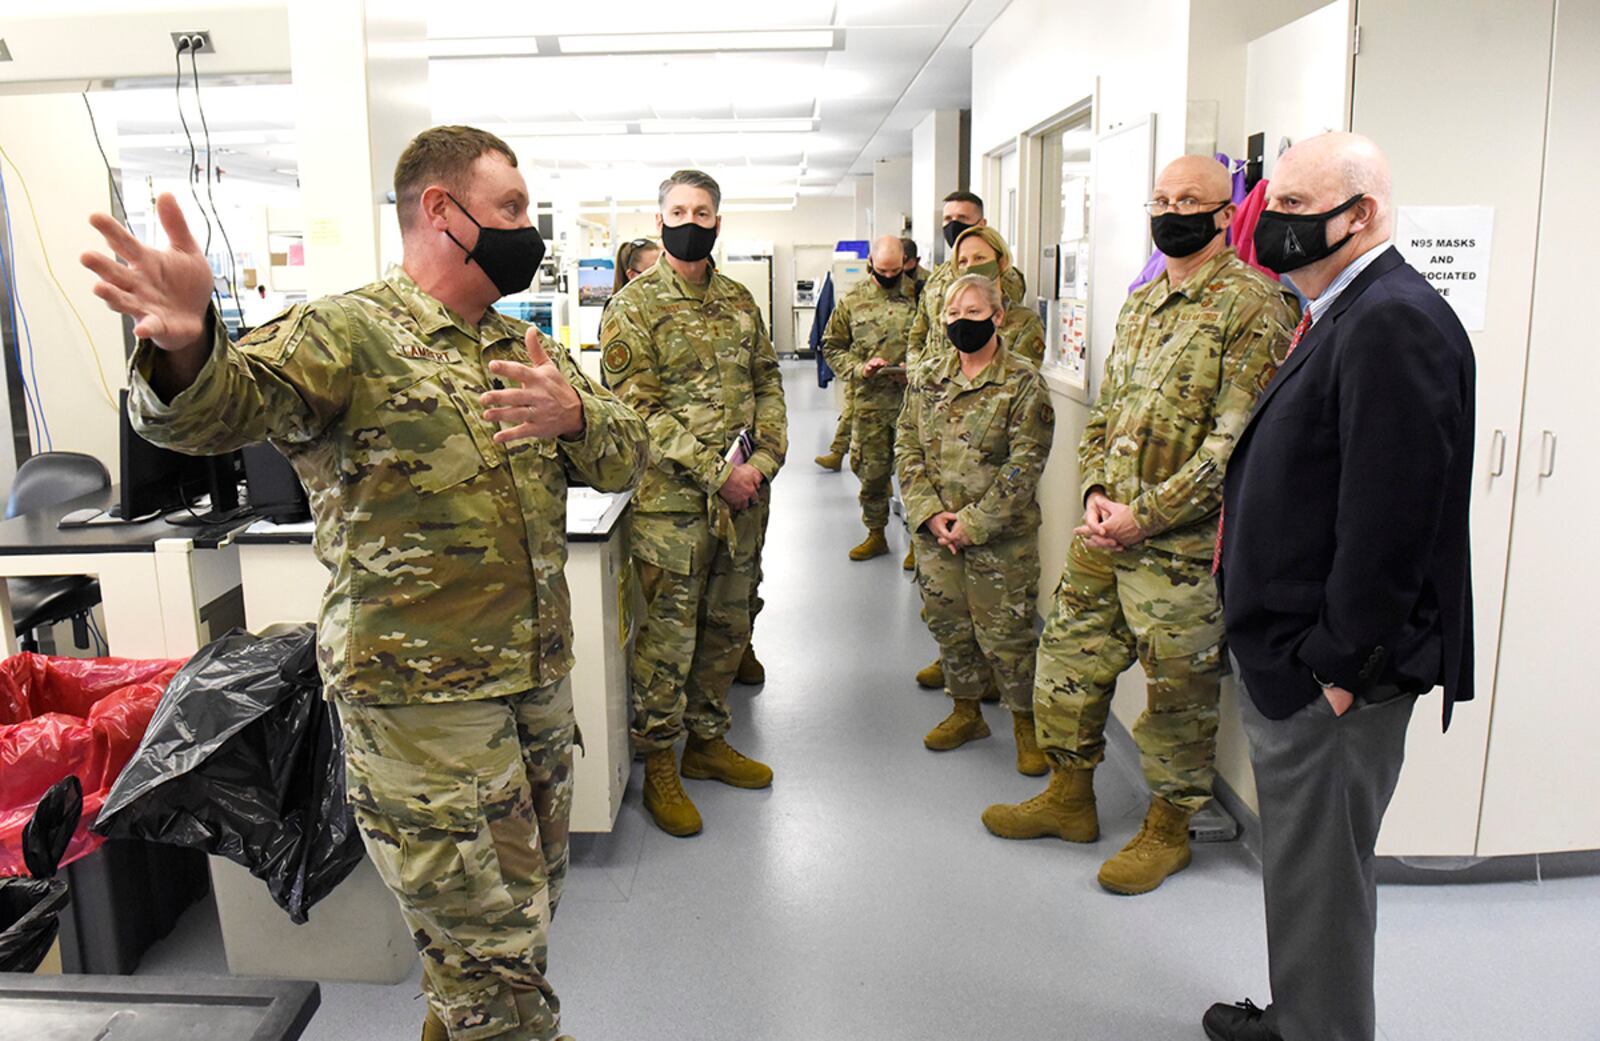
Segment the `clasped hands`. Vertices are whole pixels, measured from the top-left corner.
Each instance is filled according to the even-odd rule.
[[[936,539],[941,547],[956,555],[973,544],[973,540],[956,512],[944,511],[933,516],[926,522],[925,527]]]
[[[1136,545],[1146,536],[1135,519],[1130,506],[1115,502],[1097,487],[1087,498],[1083,525],[1074,530],[1074,534],[1084,538],[1087,544],[1096,549],[1116,553],[1122,552]]]

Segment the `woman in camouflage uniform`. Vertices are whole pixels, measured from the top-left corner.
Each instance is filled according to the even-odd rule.
[[[1036,777],[1048,769],[1035,741],[1032,702],[1035,651],[1034,608],[1040,569],[1037,540],[1040,512],[1035,493],[1052,442],[1054,414],[1037,367],[1009,352],[998,332],[1006,318],[997,282],[976,274],[959,277],[946,293],[944,350],[927,355],[913,375],[897,430],[897,467],[908,523],[916,541],[917,574],[929,627],[939,644],[953,712],[924,738],[926,747],[943,752],[989,734],[979,700],[993,687],[1013,714],[1018,771]]]

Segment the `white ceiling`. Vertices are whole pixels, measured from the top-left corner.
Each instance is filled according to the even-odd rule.
[[[507,4],[498,0],[454,0],[429,19],[430,50],[436,54],[490,44],[517,57],[434,58],[429,62],[433,121],[479,125],[508,139],[534,181],[556,182],[582,202],[645,203],[665,172],[684,166],[704,167],[719,178],[729,199],[784,203],[800,195],[849,194],[849,175],[870,173],[875,159],[911,154],[911,130],[930,110],[970,105],[970,47],[1010,0],[784,0],[782,4],[721,0],[667,6],[658,0],[605,0],[601,4]],[[293,184],[293,106],[286,85],[211,85],[201,80],[218,165],[235,178]],[[577,34],[667,34],[814,29],[842,29],[841,49],[551,55],[559,37]],[[112,102],[129,172],[182,176],[189,151],[177,121],[173,91],[169,88],[115,91]],[[185,88],[186,114],[198,134],[192,90]]]

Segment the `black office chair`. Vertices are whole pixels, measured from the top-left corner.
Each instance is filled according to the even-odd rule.
[[[16,578],[9,579],[15,632],[24,651],[38,652],[37,630],[71,620],[75,645],[81,650],[90,647],[89,618],[91,609],[102,601],[99,581],[93,577],[68,575]],[[30,457],[18,468],[5,511],[7,519],[60,504],[111,486],[110,474],[98,459],[85,454],[70,452],[48,452]]]

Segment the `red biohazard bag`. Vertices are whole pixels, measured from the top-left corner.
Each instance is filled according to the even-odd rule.
[[[61,863],[67,864],[93,851],[105,840],[89,831],[108,792],[136,749],[169,681],[184,661],[56,658],[24,653],[0,663],[0,877],[27,873],[23,861],[22,832],[41,798],[58,780],[75,775],[83,787],[83,813]]]

